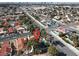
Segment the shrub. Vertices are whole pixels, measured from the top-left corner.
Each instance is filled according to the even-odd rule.
[[[53,46],[49,46],[48,49],[48,54],[52,56],[56,56],[58,53],[57,49]]]

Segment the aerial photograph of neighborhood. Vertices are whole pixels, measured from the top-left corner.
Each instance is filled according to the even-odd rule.
[[[0,56],[79,56],[79,3],[75,2],[68,2],[70,3],[64,2],[14,2],[5,2],[1,3],[0,4]]]

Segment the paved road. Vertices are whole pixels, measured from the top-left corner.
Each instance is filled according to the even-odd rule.
[[[55,45],[58,51],[61,52],[60,56],[67,56],[65,55],[70,56],[76,56],[76,54],[74,53],[67,47],[59,41],[55,39],[53,41],[52,39],[52,44]]]
[[[10,40],[15,39],[19,37],[28,37],[26,36],[30,35],[29,31],[28,33],[23,33],[22,35],[20,34],[15,33],[17,34],[15,34],[6,36],[6,34],[4,37],[0,36],[0,41],[4,41],[6,38],[6,40]]]

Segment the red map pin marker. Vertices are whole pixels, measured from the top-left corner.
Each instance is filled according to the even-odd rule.
[[[33,34],[36,40],[38,40],[40,36],[40,31],[37,27],[33,32]]]

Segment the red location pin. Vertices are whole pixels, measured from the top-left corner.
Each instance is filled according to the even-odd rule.
[[[40,31],[37,27],[33,32],[33,34],[36,40],[38,41],[38,40],[40,36]]]

